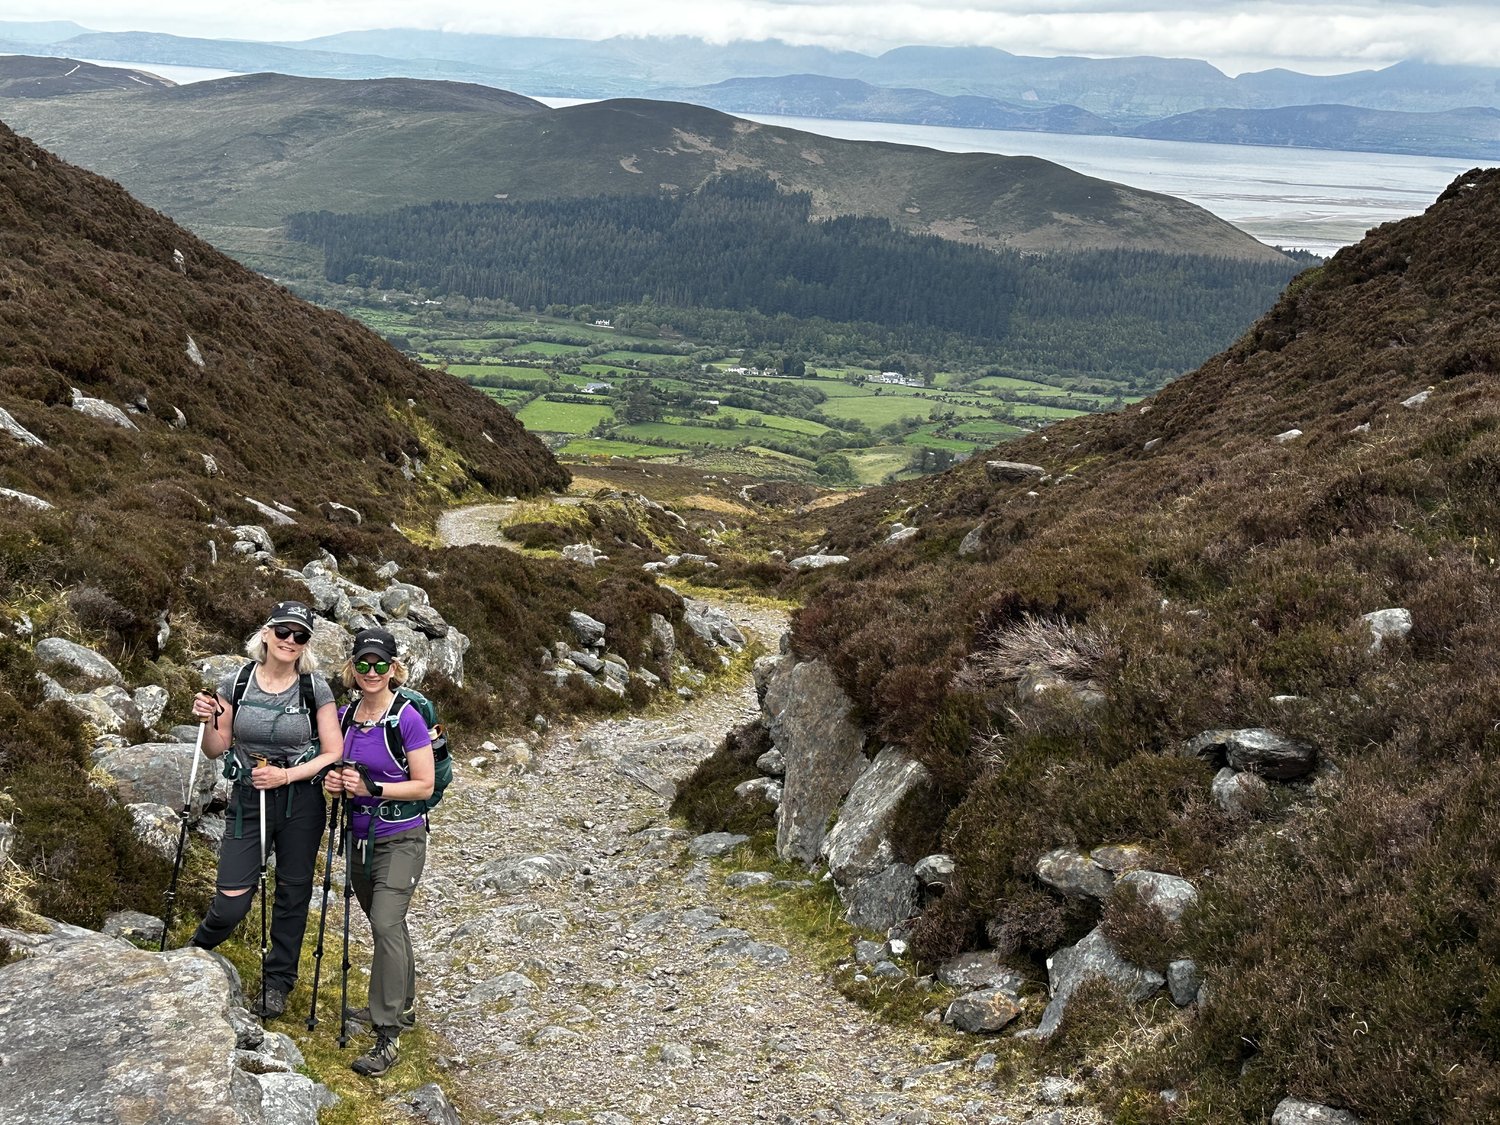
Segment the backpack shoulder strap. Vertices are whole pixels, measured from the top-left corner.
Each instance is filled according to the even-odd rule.
[[[410,774],[409,766],[404,744],[400,730],[400,717],[408,707],[413,706],[410,700],[398,691],[383,721],[384,730],[387,748],[403,772]]]
[[[233,687],[230,702],[232,706],[238,708],[247,691],[250,680],[254,672],[256,665],[254,661],[247,661],[238,672]]]
[[[303,672],[298,675],[301,702],[309,716],[309,720],[313,725],[313,729],[316,730],[316,721],[314,717],[317,709],[316,699],[311,672]]]

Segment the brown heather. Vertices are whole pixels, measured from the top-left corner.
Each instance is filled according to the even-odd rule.
[[[580,608],[604,621],[621,653],[638,664],[652,611],[680,620],[680,601],[647,581],[630,559],[589,571],[486,547],[434,550],[408,540],[393,523],[426,544],[437,512],[456,503],[565,488],[570,477],[509,413],[459,381],[412,364],[362,326],[298,300],[134,200],[115,184],[74,167],[0,126],[0,406],[47,444],[37,449],[0,434],[0,486],[40,496],[56,506],[45,513],[0,500],[0,694],[0,811],[21,829],[15,856],[31,885],[30,904],[54,917],[93,925],[115,908],[159,909],[166,866],[134,844],[127,815],[90,784],[87,735],[64,707],[41,699],[30,644],[9,637],[22,611],[34,618],[37,637],[56,632],[90,644],[120,665],[132,683],[161,682],[174,696],[168,722],[185,718],[187,697],[199,684],[188,660],[204,653],[237,651],[274,602],[302,588],[232,552],[232,525],[266,522],[244,497],[296,508],[297,526],[270,529],[281,559],[298,566],[327,548],[354,580],[373,584],[373,567],[391,558],[471,640],[465,687],[431,685],[461,743],[549,712],[600,707],[598,691],[559,700],[538,672],[537,648],[567,634],[566,611]],[[121,407],[146,402],[131,432],[71,410],[71,388]],[[360,510],[362,526],[331,523],[318,510],[328,500]],[[172,639],[158,652],[157,616],[167,611]],[[17,898],[0,892],[0,922],[14,919]],[[189,337],[203,356],[202,370],[188,358]],[[217,476],[205,473],[204,454],[217,462]],[[412,462],[422,466],[412,481],[401,470]]]
[[[1199,960],[1211,1000],[1191,1019],[1160,1003],[1130,1012],[1104,1001],[1068,1018],[1101,1043],[1112,1020],[1119,1048],[1104,1069],[1118,1121],[1261,1121],[1287,1093],[1350,1108],[1370,1122],[1482,1122],[1500,1118],[1500,802],[1500,172],[1474,172],[1457,180],[1423,216],[1383,227],[1297,280],[1243,340],[1137,409],[1063,423],[995,454],[1045,466],[1055,481],[1035,486],[990,484],[981,457],[937,478],[878,491],[826,513],[805,535],[856,562],[793,580],[808,599],[796,620],[796,649],[829,659],[878,736],[910,744],[942,781],[942,845],[957,857],[960,882],[920,920],[918,945],[932,958],[984,940],[1037,961],[1100,921],[1098,912],[1066,905],[1033,877],[1035,860],[1051,847],[1135,843],[1201,888],[1202,904],[1174,933],[1130,900],[1115,902],[1102,920],[1122,948],[1155,967],[1174,953]],[[1180,743],[1207,728],[1265,726],[1317,743],[1325,764],[1317,785],[1273,785],[1267,805],[1246,819],[1224,814],[1208,796],[1214,766],[1179,756]],[[1106,694],[1102,706],[1019,709],[1009,680],[1018,652],[992,646],[1033,624],[1095,638],[1089,673]],[[1401,605],[1413,612],[1413,633],[1372,655],[1360,614]],[[894,547],[878,545],[891,518],[921,525],[921,539]],[[956,544],[976,525],[984,526],[982,551],[960,559]],[[1052,1052],[1067,1066],[1066,1026]],[[1129,1034],[1134,1019],[1168,1034]],[[1170,1113],[1156,1093],[1180,1092]],[[1400,405],[1430,387],[1425,404]]]

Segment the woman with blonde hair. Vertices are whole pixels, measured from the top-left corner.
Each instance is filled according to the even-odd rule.
[[[416,984],[415,962],[406,918],[411,899],[424,867],[427,841],[426,800],[435,790],[435,769],[432,734],[416,707],[401,699],[396,691],[408,677],[392,633],[375,627],[356,634],[351,661],[342,670],[345,685],[358,691],[357,700],[343,709],[344,759],[341,768],[328,773],[323,784],[328,794],[350,800],[346,877],[370,923],[374,941],[367,1010],[344,1013],[374,1027],[376,1044],[352,1063],[352,1069],[364,1076],[381,1076],[399,1059],[399,1035],[415,1022]]]
[[[254,1012],[265,1019],[281,1016],[296,979],[311,897],[316,860],[326,821],[326,803],[318,783],[320,774],[339,760],[342,744],[332,689],[319,672],[309,646],[315,622],[312,610],[298,601],[279,602],[245,649],[251,661],[219,682],[216,693],[200,692],[194,699],[193,712],[205,725],[201,749],[212,760],[230,753],[224,772],[233,779],[233,826],[221,842],[215,896],[191,943],[209,950],[223,942],[250,911],[256,881],[264,876],[268,851],[274,848],[276,859],[275,899],[268,944],[263,937],[262,982]]]

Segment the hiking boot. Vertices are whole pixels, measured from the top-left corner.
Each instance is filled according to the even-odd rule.
[[[275,986],[268,985],[264,990],[263,996],[258,993],[254,1004],[250,1010],[256,1016],[264,1020],[278,1018],[284,1013],[288,996],[288,992]]]
[[[381,1029],[377,1034],[375,1045],[351,1064],[351,1069],[362,1076],[373,1077],[382,1075],[392,1067],[399,1059],[399,1034],[390,1034]]]
[[[345,1019],[350,1022],[372,1025],[371,1009],[367,1006],[356,1008],[350,1008],[346,1007],[344,1011]],[[411,1029],[416,1023],[415,1003],[403,1012],[399,1018],[399,1025],[402,1030]]]

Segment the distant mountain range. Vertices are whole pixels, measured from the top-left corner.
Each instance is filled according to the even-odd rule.
[[[1320,77],[1276,69],[1230,77],[1201,60],[1142,57],[1104,59],[1023,57],[994,48],[901,47],[877,56],[765,40],[717,45],[682,37],[618,37],[601,40],[497,36],[403,29],[352,31],[301,42],[266,43],[188,38],[147,32],[94,33],[69,22],[0,23],[0,52],[346,78],[409,77],[471,82],[547,96],[601,98],[631,95],[668,96],[727,110],[1074,133],[1081,132],[1209,141],[1355,149],[1490,159],[1500,148],[1495,120],[1475,109],[1500,109],[1500,69],[1405,62],[1380,70]],[[1421,117],[1331,116],[1330,106]],[[852,82],[863,86],[816,86],[817,80]],[[1182,115],[1236,110],[1179,122]]]
[[[472,202],[687,191],[728,170],[759,171],[787,190],[811,192],[815,216],[860,215],[887,219],[900,229],[991,247],[1052,251],[1139,249],[1264,261],[1280,260],[1279,254],[1201,208],[1175,198],[1094,179],[1038,158],[939,152],[914,146],[836,139],[745,121],[705,107],[642,99],[617,99],[552,110],[526,97],[479,85],[399,79],[340,81],[260,73],[156,90],[134,90],[126,73],[113,91],[0,100],[0,119],[80,165],[118,180],[146,202],[265,271],[278,275],[304,262],[307,248],[288,244],[279,230],[287,216],[300,211],[375,212],[437,200]],[[0,58],[0,82],[12,67],[33,74],[36,65],[18,58]],[[69,61],[56,60],[56,69],[82,75]]]

